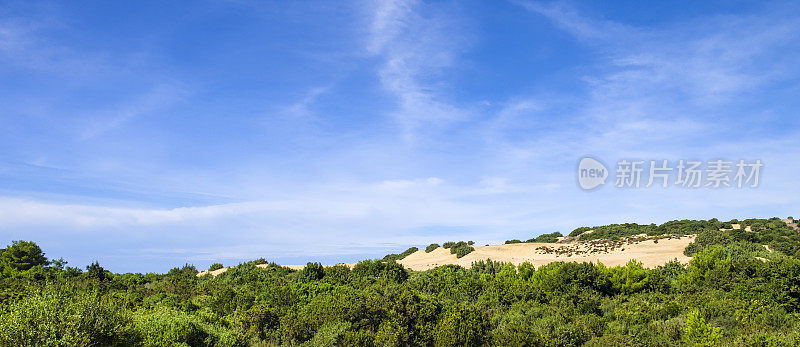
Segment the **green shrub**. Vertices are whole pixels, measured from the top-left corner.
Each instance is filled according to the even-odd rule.
[[[505,244],[512,244],[523,243],[523,241],[517,239],[513,239],[511,240],[507,240],[506,239]]]
[[[428,253],[429,253],[436,249],[440,247],[440,245],[436,243],[433,243],[426,247],[425,252]]]
[[[301,344],[301,346],[316,347],[327,347],[340,346],[345,333],[349,329],[351,325],[349,322],[331,322],[325,324],[314,334],[313,338],[305,343]]]
[[[298,276],[299,280],[305,282],[309,282],[318,280],[322,279],[325,274],[323,266],[319,263],[313,263],[309,262],[299,273]]]
[[[365,277],[382,278],[396,282],[400,282],[405,281],[408,277],[408,273],[402,265],[395,262],[385,262],[377,260],[365,260],[356,264],[352,269],[351,274],[356,277],[365,278]]]
[[[409,255],[414,253],[418,251],[418,247],[410,247],[410,248],[403,252],[399,254],[390,254],[385,256],[382,260],[385,261],[397,261],[403,259]]]
[[[544,234],[539,236],[534,239],[528,240],[528,242],[545,243],[555,243],[557,242],[559,237],[563,237],[563,235],[559,232],[552,232],[554,233]]]
[[[712,327],[708,325],[698,309],[695,309],[687,314],[686,324],[682,332],[681,340],[685,343],[697,346],[716,346],[722,337],[722,332],[720,328]]]
[[[456,258],[460,258],[474,251],[474,247],[466,245],[465,245],[454,248],[451,249],[451,253],[456,254]]]
[[[215,263],[210,266],[208,271],[213,271],[218,270],[224,268],[224,266],[220,263]]]
[[[466,305],[458,305],[446,308],[442,314],[434,331],[434,343],[438,346],[477,346],[482,345],[488,340],[489,326],[488,320],[484,315],[485,311]]]
[[[197,316],[188,314],[184,312],[166,308],[160,308],[153,311],[138,312],[136,316],[135,323],[137,329],[142,337],[142,345],[155,347],[179,344],[184,344],[190,346],[210,345],[215,343],[216,336],[212,335],[212,329]]]
[[[469,270],[478,274],[488,274],[493,276],[499,272],[503,265],[508,263],[498,261],[494,261],[487,258],[484,262],[484,260],[473,261]]]
[[[591,230],[591,228],[589,227],[581,227],[574,229],[569,235],[570,237],[574,237],[579,236],[585,232]]]
[[[7,346],[70,346],[85,345],[108,346],[121,346],[137,344],[140,338],[132,328],[130,313],[123,309],[121,303],[111,298],[94,293],[79,293],[74,288],[50,286],[40,290],[36,290],[24,298],[4,308],[0,320],[0,345]]]

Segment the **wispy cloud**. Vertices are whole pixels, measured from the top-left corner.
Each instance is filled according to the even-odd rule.
[[[88,120],[88,124],[79,136],[79,140],[87,140],[123,126],[127,123],[135,119],[163,109],[183,100],[189,96],[190,92],[184,88],[180,87],[175,84],[171,84],[164,83],[155,86],[143,94],[136,97],[134,101],[129,101],[124,104],[110,110],[102,111],[97,116],[86,117]]]
[[[730,15],[709,17],[645,28],[641,28],[583,14],[566,2],[545,3],[529,1],[516,1],[521,7],[549,19],[558,27],[568,32],[589,49],[597,53],[598,60],[584,67],[582,77],[588,89],[581,106],[569,117],[577,127],[567,134],[577,148],[622,154],[635,152],[672,142],[671,149],[701,148],[707,142],[700,139],[704,136],[720,136],[719,141],[728,141],[724,136],[731,129],[743,125],[731,123],[749,118],[748,109],[735,105],[747,105],[751,94],[773,83],[794,80],[798,75],[798,68],[789,65],[784,46],[800,47],[800,40],[790,33],[800,30],[800,21],[796,17],[780,15],[780,8],[766,8],[764,12],[739,16]],[[543,141],[557,142],[566,140],[563,134],[556,133]],[[788,54],[797,56],[797,48]]]
[[[447,68],[452,67],[459,55],[470,42],[469,35],[465,30],[465,25],[459,21],[457,9],[442,3],[429,3],[412,0],[389,0],[369,3],[367,11],[370,15],[368,37],[366,48],[369,53],[381,59],[378,75],[383,87],[397,98],[398,109],[391,112],[404,129],[406,137],[410,139],[418,132],[428,127],[435,127],[465,119],[470,114],[468,109],[447,101],[446,90],[448,85],[444,76]]]

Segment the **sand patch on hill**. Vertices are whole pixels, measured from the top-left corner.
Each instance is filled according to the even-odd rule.
[[[231,267],[227,267],[219,269],[212,271],[205,270],[203,271],[199,271],[197,275],[198,277],[203,276],[210,273],[211,275],[215,277],[227,271]],[[302,270],[307,265],[284,265],[282,266],[287,267],[293,270]],[[265,268],[270,264],[260,264],[255,266],[261,268]],[[352,268],[354,264],[340,263],[342,264],[334,264],[337,265],[345,265]],[[329,267],[335,265],[324,265],[324,267]]]
[[[643,237],[646,235],[638,235],[627,240],[613,242],[606,240],[581,241],[565,243],[525,243],[483,246],[474,246],[475,250],[462,258],[458,258],[447,249],[440,247],[428,253],[421,249],[398,262],[410,270],[423,271],[443,265],[453,264],[469,268],[474,261],[490,259],[497,261],[508,262],[518,265],[527,261],[537,267],[557,261],[590,262],[600,262],[608,266],[626,265],[632,259],[640,261],[646,267],[651,268],[662,265],[674,259],[686,264],[692,259],[683,254],[684,249],[694,240],[695,235],[685,236],[673,236],[666,238],[637,241],[637,237]],[[201,276],[209,273],[214,277],[230,269],[227,267],[213,271],[201,271],[196,275]],[[294,270],[302,270],[306,265],[283,265]],[[355,264],[337,264],[352,268]],[[256,265],[261,268],[267,267],[268,264]]]
[[[420,250],[399,261],[407,268],[420,271],[443,265],[452,264],[459,265],[467,268],[471,266],[472,262],[489,258],[496,261],[509,262],[517,265],[527,261],[537,267],[557,261],[592,262],[600,262],[608,266],[625,265],[628,261],[635,259],[642,262],[644,266],[650,268],[662,265],[674,259],[687,264],[691,258],[683,254],[684,249],[693,241],[694,235],[689,236],[675,237],[669,239],[649,240],[628,244],[624,242],[616,247],[602,247],[598,252],[598,245],[585,242],[577,242],[561,244],[555,243],[524,243],[501,245],[479,246],[471,253],[461,258],[457,258],[446,249],[440,247],[430,253]]]

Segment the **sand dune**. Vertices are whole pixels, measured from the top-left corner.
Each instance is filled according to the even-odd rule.
[[[472,262],[489,258],[496,261],[510,262],[517,265],[527,261],[535,266],[541,266],[555,261],[600,262],[608,266],[625,265],[631,258],[642,262],[644,266],[652,268],[664,264],[674,258],[686,264],[691,258],[683,254],[684,249],[693,241],[694,235],[678,238],[654,240],[649,240],[631,244],[625,244],[605,253],[591,253],[577,254],[571,250],[586,251],[592,248],[591,244],[580,242],[559,244],[547,243],[524,243],[475,247],[474,251],[461,258],[457,258],[446,249],[438,248],[430,253],[420,250],[399,261],[407,268],[415,270],[427,270],[441,265],[452,264],[470,268]],[[572,253],[571,256],[554,252],[547,253],[541,250],[542,246],[555,250],[560,250],[565,253]]]
[[[198,272],[197,276],[203,276],[210,273],[211,275],[215,277],[220,274],[225,272],[231,267],[225,267],[220,269],[212,271],[205,270]],[[307,265],[282,265],[289,268],[293,270],[302,270]],[[351,268],[354,264],[340,263],[342,264],[326,265],[323,266],[327,267],[337,265],[345,265]],[[266,268],[269,264],[260,264],[255,266],[261,268]]]
[[[650,268],[662,265],[674,259],[686,264],[691,258],[683,254],[684,249],[693,241],[695,235],[681,237],[663,238],[658,240],[632,241],[621,241],[614,245],[609,245],[607,241],[556,243],[525,243],[483,246],[475,246],[475,250],[462,258],[458,258],[447,249],[440,247],[429,253],[420,250],[399,261],[406,268],[419,271],[427,270],[438,266],[450,264],[459,265],[468,269],[474,261],[490,259],[495,261],[510,262],[517,265],[527,261],[537,267],[557,261],[592,262],[600,262],[608,266],[625,265],[629,260],[634,259],[642,262],[644,266]],[[212,276],[216,276],[228,270],[228,267],[209,272]],[[306,265],[284,265],[295,270],[302,270]],[[197,276],[203,276],[210,271],[200,271]],[[266,267],[267,263],[256,267]],[[353,264],[343,264],[352,268]]]

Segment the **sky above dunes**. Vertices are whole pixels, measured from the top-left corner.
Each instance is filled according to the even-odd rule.
[[[59,2],[7,1],[0,4],[0,239],[6,244],[19,239],[34,240],[52,257],[62,257],[79,268],[95,260],[114,272],[161,272],[188,262],[203,268],[216,261],[229,265],[260,257],[286,264],[351,262],[434,242],[470,240],[483,244],[559,231],[565,234],[577,227],[624,222],[659,223],[675,219],[722,219],[800,215],[800,127],[797,120],[800,97],[800,4],[789,2],[669,2],[413,1],[330,2],[326,1]],[[615,188],[612,181],[590,192],[577,185],[576,166],[584,155],[600,159],[612,169],[619,160],[762,160],[758,188]]]

